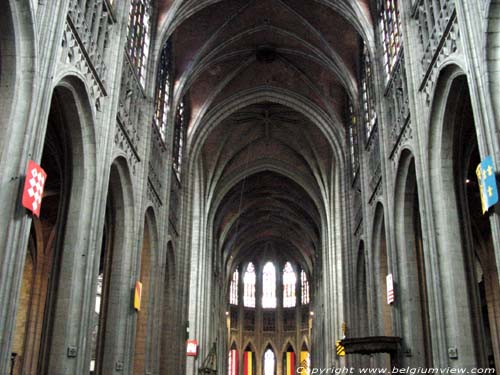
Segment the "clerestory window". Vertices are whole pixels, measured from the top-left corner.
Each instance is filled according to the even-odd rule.
[[[132,0],[129,13],[128,28],[128,35],[126,47],[126,50],[132,65],[133,66],[141,84],[144,88],[146,76],[146,68],[149,52],[151,33],[151,20],[152,7],[151,0]]]
[[[263,284],[262,307],[265,308],[276,308],[277,303],[276,292],[276,272],[275,267],[272,262],[267,262],[263,269]]]
[[[287,308],[296,306],[296,286],[297,278],[292,266],[290,262],[286,262],[283,272],[283,307]]]
[[[251,307],[255,308],[255,296],[256,276],[254,264],[250,262],[248,265],[243,278],[244,290],[243,303],[245,307]]]
[[[402,41],[400,19],[398,5],[398,0],[382,0],[380,7],[380,29],[384,53],[384,65],[387,78],[389,77],[397,61],[399,51],[401,48]]]
[[[169,110],[170,102],[171,78],[171,68],[172,70],[171,61],[171,43],[167,42],[164,46],[161,53],[158,68],[157,79],[156,83],[155,104],[154,123],[158,131],[163,142],[166,140],[167,122],[167,118]]]

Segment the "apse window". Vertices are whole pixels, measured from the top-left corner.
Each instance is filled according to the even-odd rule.
[[[255,294],[256,276],[254,264],[250,262],[248,265],[244,275],[243,281],[244,285],[244,290],[243,303],[245,307],[250,307],[255,308]]]
[[[296,306],[296,292],[295,294],[296,286],[296,275],[290,262],[286,262],[283,272],[283,307],[288,308]]]
[[[302,305],[309,304],[310,300],[309,291],[309,284],[306,273],[303,269],[301,272],[301,301]]]
[[[263,285],[262,308],[276,308],[277,303],[276,292],[276,272],[275,267],[272,262],[267,262],[263,269]]]
[[[238,303],[238,287],[239,273],[237,269],[236,269],[233,274],[230,287],[230,304],[235,305],[239,304]]]

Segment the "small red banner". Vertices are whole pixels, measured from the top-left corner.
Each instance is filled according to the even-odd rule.
[[[41,204],[42,198],[47,175],[43,169],[37,164],[31,160],[30,160],[28,164],[23,192],[22,201],[22,205],[33,213],[38,218],[40,214]]]
[[[196,357],[198,353],[198,342],[197,340],[189,339],[191,340],[187,340],[186,349],[186,355]]]

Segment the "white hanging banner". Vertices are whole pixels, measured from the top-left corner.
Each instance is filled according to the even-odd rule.
[[[392,274],[388,274],[386,277],[387,293],[387,303],[390,304],[394,303],[395,297],[394,289],[393,276]]]

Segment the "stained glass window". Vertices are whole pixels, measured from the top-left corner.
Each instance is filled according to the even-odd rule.
[[[149,51],[151,32],[151,15],[152,9],[151,0],[132,0],[129,13],[128,28],[128,34],[126,50],[131,62],[142,85],[144,87],[146,75],[146,67]]]
[[[367,47],[365,45],[363,49],[362,58],[361,87],[361,98],[363,114],[363,120],[365,132],[365,142],[369,139],[377,120],[377,116],[375,106],[375,98],[373,84],[372,66]]]
[[[155,100],[155,107],[154,122],[159,132],[161,140],[165,142],[166,135],[167,119],[170,101],[171,77],[171,43],[167,42],[163,47],[160,58],[157,76]]]
[[[264,375],[275,375],[275,366],[276,360],[275,355],[272,349],[268,348],[265,353],[264,358]]]
[[[347,129],[348,134],[349,150],[351,166],[351,177],[354,179],[359,170],[359,161],[358,144],[358,140],[357,123],[355,114],[353,108],[352,104],[349,100],[347,119],[348,124]]]
[[[303,269],[301,272],[301,302],[304,306],[304,304],[309,304],[310,300],[309,291],[309,284],[306,273]]]
[[[401,34],[398,5],[398,0],[383,0],[381,5],[380,16],[380,27],[382,40],[384,51],[384,65],[388,78],[391,73],[393,68],[397,60],[399,51],[401,47]]]
[[[244,286],[244,290],[243,303],[245,307],[255,307],[255,293],[256,277],[255,268],[253,263],[249,263],[245,272],[243,280]]]
[[[277,303],[276,294],[276,272],[275,267],[272,262],[267,262],[263,269],[263,285],[262,308],[275,308]]]
[[[175,122],[173,143],[172,156],[173,161],[172,166],[177,177],[180,181],[181,168],[182,164],[183,153],[185,145],[187,133],[187,129],[188,115],[186,106],[185,97],[180,103],[177,108],[177,112]]]
[[[287,308],[288,307],[296,307],[296,284],[297,278],[295,273],[290,262],[286,262],[283,272],[283,307]]]
[[[237,305],[238,303],[238,289],[239,273],[237,269],[236,269],[233,274],[233,275],[230,287],[230,304]]]

